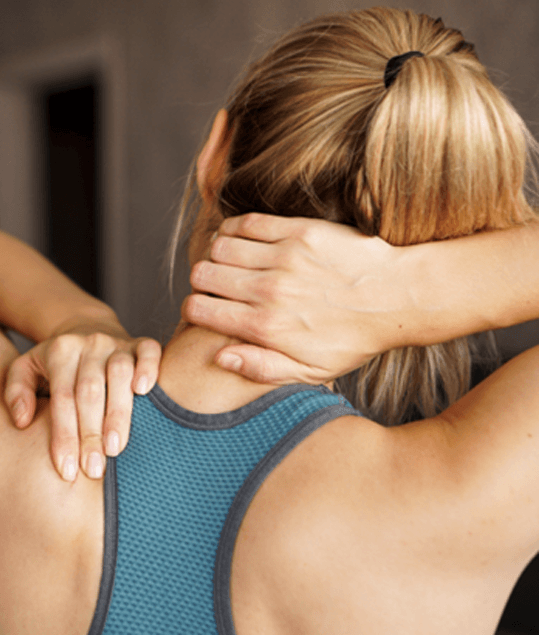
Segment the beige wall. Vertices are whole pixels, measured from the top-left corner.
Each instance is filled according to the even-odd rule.
[[[121,317],[133,332],[159,334],[176,319],[177,308],[171,310],[166,295],[164,277],[156,285],[156,273],[161,263],[185,175],[205,122],[220,105],[222,97],[247,58],[260,52],[276,35],[299,21],[322,12],[351,8],[365,8],[372,3],[323,0],[107,0],[0,0],[0,63],[50,50],[59,45],[76,46],[78,42],[106,35],[116,43],[121,54],[125,90],[122,120],[124,145],[120,168],[125,193],[127,264],[129,283],[120,311]],[[535,0],[455,0],[449,1],[419,0],[397,1],[392,5],[411,8],[444,18],[447,24],[461,28],[497,80],[503,84],[533,128],[539,117],[539,40],[536,36],[539,19],[539,3]]]

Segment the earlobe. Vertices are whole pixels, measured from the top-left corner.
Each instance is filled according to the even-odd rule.
[[[197,160],[197,183],[199,191],[204,201],[209,202],[213,200],[215,191],[217,190],[225,169],[230,141],[228,122],[228,114],[226,110],[220,109],[215,118],[208,138]]]

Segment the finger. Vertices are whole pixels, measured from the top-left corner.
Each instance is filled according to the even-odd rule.
[[[240,301],[253,301],[256,280],[260,278],[260,272],[227,265],[213,263],[208,261],[199,261],[192,268],[190,276],[190,281],[193,289]]]
[[[182,304],[182,315],[184,319],[191,323],[215,330],[225,335],[248,340],[256,344],[270,345],[271,328],[265,328],[267,321],[261,316],[260,311],[247,304],[211,297],[201,294],[194,294],[187,297]]]
[[[230,217],[224,220],[217,232],[221,235],[226,235],[247,238],[253,240],[267,242],[276,242],[294,236],[301,222],[307,219],[301,219],[257,213],[249,213],[241,216]]]
[[[162,350],[160,344],[156,341],[152,339],[144,338],[136,345],[136,362],[133,380],[133,391],[141,395],[145,394],[151,390],[155,384],[158,376]]]
[[[215,362],[222,368],[242,375],[256,382],[280,385],[295,383],[319,384],[325,378],[322,369],[302,364],[283,354],[272,350],[246,344],[226,347],[220,350],[215,357]]]
[[[79,445],[78,420],[74,389],[79,361],[79,355],[72,351],[72,354],[63,356],[59,364],[52,358],[49,366],[50,378],[50,404],[52,424],[51,431],[52,438],[51,443],[51,453],[54,465],[59,473],[65,480],[74,481],[78,472],[79,458]]]
[[[104,449],[102,436],[105,411],[105,375],[106,363],[103,355],[95,352],[84,353],[81,358],[77,376],[75,392],[78,417],[81,448],[81,466],[88,477],[97,479],[103,476],[105,465]]]
[[[277,266],[279,251],[275,244],[242,239],[223,235],[216,238],[211,245],[210,254],[211,260],[223,264],[232,265],[238,267],[264,269]]]
[[[17,427],[24,428],[29,425],[34,416],[36,407],[36,392],[39,379],[35,367],[32,363],[30,355],[28,353],[16,359],[9,368],[6,380],[6,384],[4,394],[4,398]]]
[[[117,456],[127,445],[130,427],[133,402],[133,393],[131,388],[134,374],[134,360],[132,355],[126,352],[116,351],[109,359],[107,365],[107,400],[106,413],[103,430],[106,452],[108,456]]]

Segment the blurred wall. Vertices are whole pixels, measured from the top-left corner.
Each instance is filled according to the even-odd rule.
[[[150,333],[159,337],[177,318],[179,297],[172,308],[166,294],[165,274],[158,276],[177,205],[191,158],[197,147],[205,124],[220,105],[227,89],[246,61],[259,53],[282,32],[298,22],[323,12],[371,6],[371,2],[352,2],[328,0],[204,0],[0,0],[0,65],[30,55],[40,55],[60,45],[72,45],[106,35],[121,51],[124,94],[122,118],[124,150],[120,168],[125,184],[125,255],[128,276],[124,303],[118,307],[121,318],[134,334]],[[460,28],[468,39],[476,44],[479,55],[497,82],[503,85],[535,133],[538,119],[539,40],[536,36],[539,19],[539,3],[535,0],[451,0],[395,0],[394,6],[413,9],[444,18],[446,24]],[[525,327],[518,337],[527,341],[533,329]],[[185,279],[179,295],[187,289]]]

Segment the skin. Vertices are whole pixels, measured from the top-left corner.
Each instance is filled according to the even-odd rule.
[[[362,417],[344,416],[325,425],[296,447],[262,484],[246,515],[236,543],[231,582],[233,616],[238,635],[271,635],[339,633],[426,635],[430,633],[484,635],[492,633],[516,578],[539,547],[539,479],[536,468],[539,451],[539,347],[513,359],[444,413],[431,419],[396,428],[385,428]],[[72,486],[58,480],[55,488],[46,482],[53,469],[47,455],[48,413],[46,404],[36,424],[33,443],[24,442],[7,423],[7,414],[0,412],[0,502],[0,523],[9,529],[0,535],[0,598],[14,598],[0,614],[0,633],[44,633],[50,623],[58,635],[86,633],[97,597],[102,537],[101,497],[95,493],[97,484],[81,475]],[[188,409],[206,413],[232,410],[272,390],[272,385],[254,382],[214,364],[215,354],[225,346],[239,345],[236,339],[197,326],[181,324],[164,352],[159,382],[170,397]],[[39,504],[35,519],[30,495],[7,497],[16,478],[16,461],[25,453]],[[212,194],[215,182],[199,162],[199,182],[205,203],[197,230],[203,232],[205,222],[214,214]],[[9,553],[27,553],[33,553],[34,603],[21,599],[28,576],[23,557],[10,559]],[[217,127],[209,138],[222,150],[227,128]],[[73,572],[87,567],[86,585],[78,589]],[[201,237],[190,257],[200,257],[208,244]],[[20,532],[8,518],[23,518],[28,531]],[[50,594],[58,604],[50,608],[45,599]],[[18,628],[24,600],[24,630]]]
[[[102,482],[90,479],[81,471],[73,483],[59,479],[49,453],[52,426],[51,409],[47,399],[39,399],[34,424],[23,434],[13,426],[5,404],[0,404],[0,446],[2,450],[0,461],[0,515],[2,526],[0,557],[0,630],[1,634],[60,633],[86,633],[89,627],[91,610],[88,601],[95,603],[99,585],[103,538],[103,505]],[[0,338],[0,375],[3,381],[9,365],[16,357],[15,349],[2,334]]]
[[[5,402],[17,427],[25,428],[32,422],[36,409],[36,392],[50,393],[52,421],[50,451],[57,470],[68,481],[74,481],[80,464],[85,473],[94,478],[101,478],[104,470],[104,454],[117,455],[125,446],[128,439],[133,393],[145,394],[156,381],[161,350],[158,343],[147,338],[131,339],[110,307],[85,293],[35,250],[7,234],[0,232],[0,297],[0,323],[40,343],[27,353],[13,360],[7,373],[4,394]]]
[[[539,223],[533,222],[525,226],[452,240],[396,248],[375,237],[365,237],[355,229],[320,220],[249,214],[224,220],[207,256],[193,267],[191,274],[192,293],[181,307],[185,320],[248,341],[218,351],[215,362],[256,381],[283,384],[298,381],[315,384],[330,377],[338,377],[384,351],[410,345],[427,345],[478,332],[532,320],[539,310],[536,290],[539,286]]]

